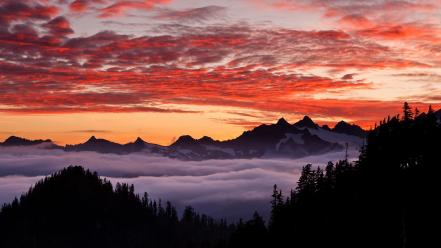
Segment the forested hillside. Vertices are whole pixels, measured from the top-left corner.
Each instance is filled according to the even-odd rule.
[[[76,166],[64,169],[39,182],[18,200],[4,206],[0,214],[0,247],[70,247],[74,248],[83,247],[211,247],[224,247],[231,231],[224,220],[216,221],[204,215],[197,214],[190,206],[185,209],[182,218],[179,218],[176,210],[169,202],[153,201],[145,194],[141,197],[135,194],[133,186],[125,184],[117,184],[115,188],[107,180],[99,178],[97,174]]]
[[[358,161],[352,163],[346,160],[340,161],[335,164],[331,162],[324,168],[315,168],[309,164],[304,167],[296,189],[288,193],[282,192],[274,186],[272,205],[272,215],[268,228],[268,235],[244,235],[240,243],[247,243],[246,238],[257,237],[262,240],[258,244],[269,244],[265,247],[440,247],[439,233],[440,210],[441,182],[440,177],[441,127],[432,108],[426,113],[421,113],[417,110],[412,111],[406,102],[402,116],[387,117],[381,124],[369,133],[366,145],[362,150]]]

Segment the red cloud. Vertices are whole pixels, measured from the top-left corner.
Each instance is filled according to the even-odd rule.
[[[432,22],[439,19],[437,13],[441,7],[441,2],[436,0],[420,1],[407,1],[403,0],[393,1],[386,0],[370,1],[336,0],[331,1],[315,0],[299,0],[295,1],[285,0],[252,0],[262,6],[293,11],[305,11],[324,12],[323,17],[335,20],[344,28],[348,27],[358,29],[373,29],[363,32],[368,34],[386,39],[399,39],[402,37],[408,37],[418,30],[413,30],[412,21],[409,21],[412,17],[419,22]]]
[[[182,10],[160,9],[155,17],[160,19],[165,20],[179,21],[180,23],[185,22],[202,22],[212,18],[218,17],[223,15],[227,8],[219,6],[212,5],[210,6]]]
[[[90,9],[98,11],[98,17],[105,18],[122,15],[131,10],[150,10],[157,5],[166,4],[173,0],[74,0],[69,6],[70,10],[75,13],[81,13],[90,10]]]
[[[51,20],[45,24],[43,26],[47,28],[52,35],[57,36],[63,36],[74,33],[73,32],[73,30],[71,29],[69,21],[64,17],[62,15]]]
[[[383,25],[365,29],[361,29],[358,34],[365,37],[373,38],[377,38],[387,40],[408,40],[428,42],[441,42],[440,28],[433,25],[425,25],[413,23],[404,23],[397,25]]]
[[[94,6],[92,5],[102,4],[106,3],[109,0],[74,0],[69,6],[70,10],[74,12],[83,12],[87,10],[88,8]]]
[[[203,27],[192,27],[180,25],[168,25],[164,35],[128,36],[106,30],[90,36],[68,38],[72,31],[69,21],[64,16],[54,17],[56,9],[34,4],[14,4],[10,2],[0,4],[0,22],[6,23],[6,28],[0,28],[0,110],[4,112],[49,113],[62,113],[92,111],[113,112],[136,112],[143,111],[166,112],[186,112],[187,110],[157,106],[175,106],[204,105],[246,108],[265,113],[292,113],[342,117],[357,120],[365,124],[389,113],[398,112],[401,103],[397,101],[315,99],[316,94],[369,88],[373,85],[362,80],[356,81],[347,71],[358,73],[363,70],[395,69],[436,66],[440,64],[429,60],[419,51],[404,51],[380,44],[376,40],[415,40],[424,45],[431,44],[430,49],[436,49],[438,28],[428,25],[418,25],[410,22],[380,26],[369,10],[359,14],[360,8],[345,1],[339,0],[331,6],[325,1],[315,2],[320,8],[335,9],[336,19],[353,25],[349,31],[337,30],[306,31],[271,27],[259,28],[248,25],[214,25]],[[71,10],[80,12],[88,8],[98,10],[102,17],[110,17],[134,9],[149,9],[154,6],[169,1],[138,1],[76,0],[70,6]],[[326,76],[317,76],[313,72],[333,71]],[[186,18],[195,14],[181,13]],[[17,15],[12,15],[12,10],[17,10]],[[434,97],[426,101],[436,101]]]
[[[58,13],[58,8],[54,6],[44,6],[36,3],[27,5],[26,2],[15,1],[9,0],[5,0],[0,3],[0,25],[8,25],[13,21],[23,21],[35,19],[38,20],[47,20]]]
[[[287,98],[300,94],[319,92],[330,90],[369,86],[362,83],[343,81],[337,81],[327,78],[312,76],[275,74],[265,70],[259,70],[251,71],[247,68],[228,69],[220,67],[213,70],[203,69],[184,69],[157,67],[142,71],[123,71],[119,72],[54,68],[50,70],[33,67],[23,67],[3,62],[1,68],[2,80],[12,81],[14,84],[1,84],[0,91],[5,92],[0,97],[0,105],[9,106],[2,111],[21,112],[63,112],[94,111],[148,111],[153,110],[148,106],[156,103],[217,105],[242,107],[246,106],[262,110],[268,108],[273,101],[281,103]],[[273,109],[283,110],[282,105]],[[187,92],[192,92],[191,97]]]
[[[57,37],[71,33],[70,25],[64,17],[57,17],[43,26],[51,30],[52,36],[39,37],[34,33],[17,29],[10,33],[4,34],[0,44],[4,49],[1,55],[10,61],[36,63],[29,55],[39,56],[38,63],[42,65],[57,60],[57,65],[84,68],[119,67],[123,69],[167,64],[182,67],[191,67],[204,66],[214,63],[223,63],[229,67],[237,67],[253,65],[257,67],[262,66],[277,68],[283,70],[297,68],[327,67],[340,70],[350,68],[364,69],[375,68],[393,68],[426,66],[422,63],[401,58],[399,54],[395,54],[386,47],[373,43],[358,40],[341,31],[300,31],[284,29],[256,29],[240,26],[230,26],[191,30],[187,32],[175,35],[131,37],[110,32],[101,32],[93,36],[68,39],[62,45]]]
[[[200,28],[174,35],[132,37],[111,32],[102,32],[88,37],[68,38],[62,42],[52,42],[48,36],[41,37],[26,25],[13,29],[0,40],[0,55],[6,62],[1,62],[0,71],[0,105],[4,106],[1,111],[39,113],[53,113],[95,111],[117,112],[126,111],[179,111],[154,107],[159,104],[184,105],[208,105],[250,108],[261,111],[341,116],[371,120],[378,118],[378,113],[356,112],[348,103],[355,107],[368,106],[373,107],[387,106],[382,103],[374,105],[368,101],[330,100],[317,100],[310,97],[317,93],[372,87],[369,83],[352,80],[349,76],[342,79],[293,73],[291,69],[323,67],[337,70],[355,68],[362,69],[419,66],[418,62],[405,60],[397,56],[386,47],[352,38],[350,34],[340,31],[300,31],[285,29],[257,29],[246,26],[233,26]],[[45,25],[54,32],[70,28],[65,18],[55,18]],[[220,64],[213,67],[212,63]],[[380,113],[386,113],[389,108]]]
[[[99,17],[105,18],[114,16],[118,16],[123,14],[128,10],[132,9],[139,10],[149,10],[153,8],[155,6],[159,4],[163,4],[171,2],[171,0],[134,0],[130,1],[118,1],[104,8],[100,9],[100,12]]]
[[[370,20],[365,17],[361,15],[354,14],[352,15],[348,15],[344,16],[339,20],[339,24],[342,26],[348,26],[354,28],[360,29],[361,28],[369,28],[373,26],[374,25]]]

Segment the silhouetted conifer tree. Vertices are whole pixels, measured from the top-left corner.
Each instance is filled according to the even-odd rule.
[[[406,101],[403,105],[403,120],[406,121],[412,120],[413,116],[413,114],[411,108],[407,102]]]

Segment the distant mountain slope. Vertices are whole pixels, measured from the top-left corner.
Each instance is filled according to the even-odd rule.
[[[53,140],[48,139],[44,140],[40,139],[36,140],[31,140],[15,136],[9,136],[4,142],[0,143],[0,146],[10,147],[11,146],[29,146],[42,145],[42,144],[47,148],[60,148],[62,147],[58,146],[51,141]]]
[[[362,138],[366,136],[366,131],[364,130],[360,127],[354,124],[350,124],[343,121],[341,121],[336,124],[336,125],[332,130],[332,131],[345,134],[357,136]]]
[[[305,115],[303,119],[299,121],[294,124],[293,125],[293,126],[301,128],[303,127],[306,128],[315,128],[313,129],[320,127],[315,123],[314,123],[310,117],[306,116]]]
[[[3,143],[0,144],[3,146],[27,146],[40,144],[46,142],[50,143],[53,142],[49,139],[45,140],[38,139],[40,140],[31,140],[15,136],[10,136],[10,137],[6,139]]]
[[[121,153],[125,150],[123,150],[123,145],[116,143],[103,139],[98,139],[94,136],[90,137],[85,143],[74,145],[66,145],[65,150],[68,151],[93,151],[105,153]]]
[[[102,153],[128,154],[135,152],[139,152],[185,160],[228,159],[241,158],[262,158],[277,157],[296,158],[342,150],[347,143],[351,149],[358,149],[363,143],[366,132],[358,126],[341,121],[332,129],[325,125],[321,127],[306,115],[303,119],[293,124],[288,123],[283,117],[274,124],[264,124],[244,132],[239,136],[233,139],[224,141],[218,141],[206,136],[196,139],[188,135],[180,136],[171,146],[162,146],[146,142],[140,138],[126,144],[120,144],[93,136],[83,143],[61,147],[54,147],[70,152],[90,151]],[[47,143],[54,144],[49,140],[37,140],[33,141],[12,136],[2,143],[3,146],[32,145]]]
[[[177,152],[181,153],[183,157],[198,159],[229,158],[284,157],[289,157],[294,158],[342,150],[347,142],[352,148],[359,148],[363,142],[363,138],[366,133],[359,127],[354,125],[340,123],[341,128],[334,130],[327,128],[322,128],[306,115],[303,119],[294,124],[290,124],[283,118],[279,119],[276,124],[272,124],[268,125],[264,124],[244,133],[235,139],[224,141],[216,141],[208,137],[200,139],[195,139],[188,135],[180,137],[175,143],[170,146]]]
[[[140,152],[147,149],[153,151],[159,151],[161,146],[153,144],[148,143],[138,137],[135,141],[125,144],[121,144],[106,140],[107,139],[101,139],[93,136],[84,143],[73,145],[66,145],[64,149],[67,151],[77,151],[75,152],[84,151],[92,151],[96,152],[105,153],[126,154],[136,152]]]

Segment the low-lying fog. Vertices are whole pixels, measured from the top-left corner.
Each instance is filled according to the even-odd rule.
[[[299,159],[245,159],[223,160],[189,161],[182,161],[140,153],[127,155],[101,154],[93,152],[66,152],[58,150],[51,150],[34,147],[0,147],[0,204],[11,201],[15,197],[26,191],[33,184],[45,176],[70,165],[81,165],[112,181],[112,183],[125,182],[135,185],[135,190],[140,193],[147,192],[154,198],[159,198],[170,201],[181,210],[183,206],[192,205],[197,211],[216,217],[226,217],[230,220],[235,220],[240,217],[249,218],[255,209],[266,217],[269,213],[270,198],[273,185],[276,184],[287,193],[290,189],[295,187],[301,171],[302,166],[311,163],[315,166],[325,166],[328,161],[336,161],[344,158],[344,152],[331,153],[318,156],[312,156]],[[351,151],[351,157],[357,157],[357,151]]]

